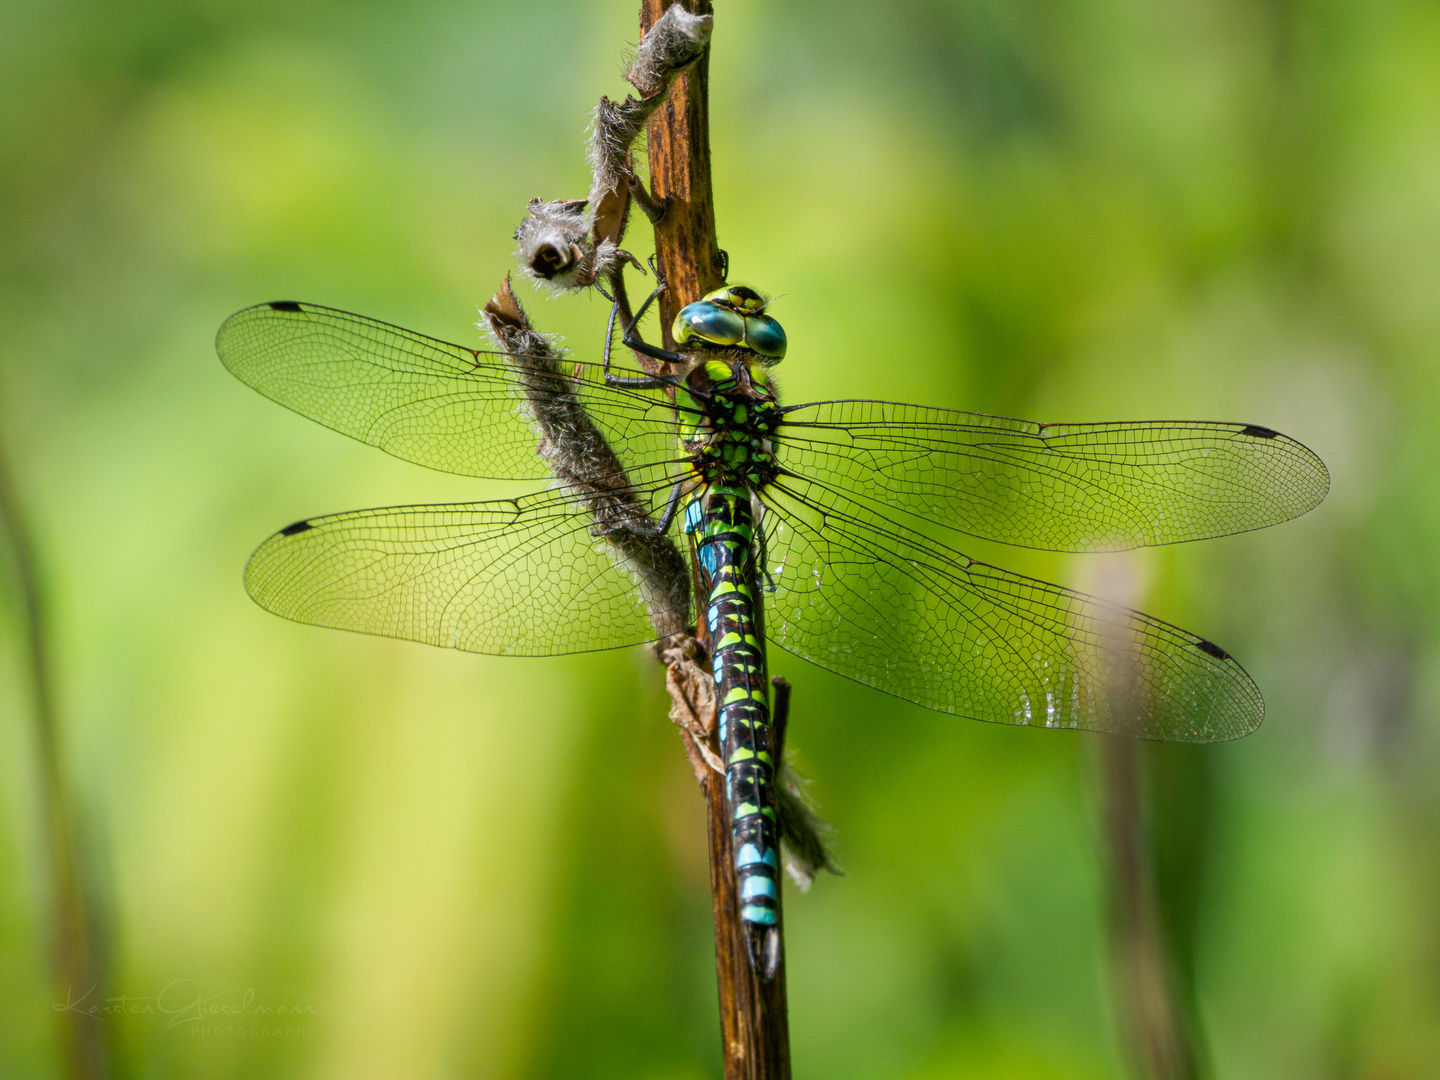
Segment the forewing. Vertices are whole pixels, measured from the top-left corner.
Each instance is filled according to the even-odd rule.
[[[1328,491],[1329,476],[1321,460],[1303,445],[1270,429],[1238,423],[1174,422],[1048,424],[880,401],[834,401],[787,409],[780,432],[780,461],[788,471],[826,483],[875,505],[902,510],[956,531],[1009,544],[1059,551],[1110,550],[1174,543],[1253,530],[1289,520],[1316,506]]]
[[[549,655],[607,649],[651,640],[677,627],[655,627],[637,578],[608,541],[592,535],[590,514],[557,491],[517,499],[467,504],[372,509],[315,518],[291,526],[270,537],[251,557],[245,572],[246,591],[265,609],[298,622],[394,637],[473,652],[500,655]],[[672,614],[683,625],[689,612]]]
[[[501,479],[541,479],[550,473],[537,451],[539,438],[530,420],[515,367],[506,353],[466,348],[348,312],[309,304],[280,302],[245,309],[227,319],[217,335],[217,350],[225,366],[245,383],[288,408],[397,457],[451,473]],[[572,370],[552,378],[555,394],[580,391],[586,406],[626,466],[644,465],[675,458],[674,427],[669,405],[649,394],[599,385],[592,365],[568,365]]]
[[[1162,621],[1075,592],[974,561],[883,519],[866,507],[801,481],[783,480],[765,491],[766,568],[775,588],[766,598],[766,633],[773,642],[825,668],[926,707],[987,722],[1114,732],[1167,741],[1210,742],[1238,738],[1256,729],[1263,717],[1263,699],[1245,671],[1218,646]]]

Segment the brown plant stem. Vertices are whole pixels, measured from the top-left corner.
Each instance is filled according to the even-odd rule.
[[[665,346],[673,349],[670,327],[677,310],[723,284],[722,259],[716,236],[708,144],[708,52],[680,76],[648,124],[648,152],[652,199],[666,211],[654,227],[658,268],[669,286],[659,301]],[[772,979],[762,980],[750,964],[735,883],[731,829],[723,776],[705,768],[702,783],[707,809],[707,827],[722,1030],[723,1074],[727,1080],[773,1080],[790,1077],[783,943],[779,967]],[[668,0],[642,0],[641,34],[651,27],[669,5]],[[708,0],[686,0],[686,8],[694,14],[711,14]],[[710,645],[703,618],[699,628],[700,643],[707,655]],[[714,715],[707,726],[714,732]]]
[[[648,122],[648,157],[653,200],[666,208],[654,231],[658,266],[669,287],[659,300],[665,347],[674,348],[670,324],[680,308],[722,285],[722,259],[717,241],[711,180],[708,135],[708,52],[678,77],[666,100]],[[641,29],[643,35],[670,5],[669,0],[642,0]],[[711,14],[709,0],[686,0],[685,7],[694,14]]]
[[[65,1075],[75,1080],[104,1080],[111,1075],[111,1050],[104,1020],[85,1011],[104,1004],[107,992],[103,953],[98,940],[97,923],[85,882],[79,817],[67,780],[62,739],[54,698],[49,655],[47,618],[32,541],[4,457],[0,453],[0,534],[4,535],[16,590],[20,642],[32,700],[43,850],[48,861],[52,979],[62,1004],[56,1009]]]

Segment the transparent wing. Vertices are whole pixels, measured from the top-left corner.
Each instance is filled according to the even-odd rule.
[[[925,707],[988,722],[1115,732],[1168,741],[1209,742],[1238,738],[1256,729],[1263,717],[1263,700],[1248,674],[1218,646],[1155,618],[971,560],[887,521],[866,507],[802,480],[783,479],[765,492],[766,567],[776,589],[765,596],[767,636],[775,643],[823,667]]]
[[[1320,459],[1300,443],[1266,428],[1238,423],[1170,422],[1048,424],[881,401],[833,401],[788,408],[781,431],[781,465],[794,474],[819,479],[855,497],[909,513],[963,533],[1010,544],[1058,551],[1113,550],[1215,537],[1274,525],[1304,513],[1319,503],[1328,491],[1329,475]]]
[[[635,574],[619,558],[610,543],[591,534],[591,515],[559,491],[508,500],[467,504],[370,509],[315,518],[295,524],[268,538],[251,557],[245,572],[246,591],[266,610],[299,622],[382,635],[485,654],[548,655],[606,649],[652,640],[679,627],[656,628]],[[682,627],[689,617],[686,611],[673,614]],[[679,573],[687,573],[678,551]]]
[[[397,457],[451,473],[501,479],[544,478],[550,471],[537,453],[538,437],[529,419],[517,371],[508,354],[459,346],[355,314],[310,304],[278,302],[245,309],[228,318],[218,332],[216,347],[224,365],[243,382],[290,409]],[[677,455],[672,407],[657,396],[602,385],[593,365],[567,363],[564,375],[530,375],[544,393],[547,377],[558,394],[580,390],[587,411],[603,427],[624,465],[637,466],[673,460]]]

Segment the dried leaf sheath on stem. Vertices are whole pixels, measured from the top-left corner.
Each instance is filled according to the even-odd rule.
[[[539,451],[559,483],[587,508],[597,527],[635,576],[657,635],[663,640],[685,631],[689,620],[688,565],[669,535],[632,531],[624,526],[635,524],[654,527],[647,507],[638,497],[619,457],[586,411],[549,340],[532,329],[507,279],[484,309],[492,336],[522,377],[522,386],[533,420],[541,435]]]

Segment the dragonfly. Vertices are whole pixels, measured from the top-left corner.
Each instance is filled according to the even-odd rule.
[[[294,411],[405,460],[468,477],[552,482],[534,493],[495,501],[369,509],[305,519],[274,533],[248,561],[245,587],[262,608],[293,620],[485,654],[547,656],[630,646],[686,632],[698,617],[708,626],[739,896],[756,966],[773,975],[778,945],[776,778],[765,675],[767,642],[841,675],[933,710],[982,721],[1200,743],[1240,738],[1259,727],[1265,706],[1253,679],[1220,645],[1159,619],[967,557],[955,545],[963,535],[1056,552],[1106,551],[1178,543],[1259,529],[1302,515],[1324,499],[1330,481],[1322,460],[1300,443],[1267,427],[1241,422],[1042,423],[875,399],[782,404],[772,376],[789,343],[759,292],[729,285],[680,310],[672,325],[673,351],[645,343],[638,328],[655,292],[627,324],[621,341],[637,353],[667,363],[670,374],[616,374],[611,365],[614,313],[602,363],[568,360],[531,332],[496,350],[454,344],[339,309],[289,301],[257,305],[229,317],[216,338],[222,363],[246,384]]]

